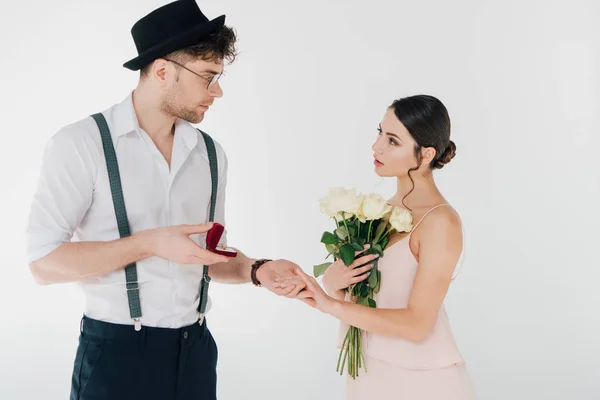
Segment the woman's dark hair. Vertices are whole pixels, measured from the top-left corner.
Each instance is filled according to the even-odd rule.
[[[456,153],[456,146],[450,138],[451,124],[448,112],[443,103],[435,97],[428,95],[416,95],[395,100],[390,107],[398,119],[408,131],[416,143],[414,150],[418,165],[408,171],[413,187],[402,200],[404,205],[404,200],[414,189],[414,182],[412,178],[411,173],[419,168],[422,163],[421,149],[425,147],[431,147],[435,149],[436,155],[429,165],[430,169],[440,169],[452,159]]]

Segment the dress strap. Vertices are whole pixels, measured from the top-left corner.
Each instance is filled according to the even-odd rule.
[[[410,232],[411,235],[421,223],[427,216],[429,213],[440,207],[445,206],[450,206],[450,204],[444,203],[433,207],[426,212],[421,218],[414,226]]]
[[[459,258],[460,262],[460,265],[456,274],[450,279],[454,280],[458,275],[462,269],[464,263],[465,249],[465,239],[464,228],[461,220],[461,229],[463,240],[462,250]],[[421,218],[414,226],[409,234],[410,237],[415,230],[427,216],[431,212],[440,207],[445,206],[451,206],[447,203],[443,203],[433,207],[426,212]]]

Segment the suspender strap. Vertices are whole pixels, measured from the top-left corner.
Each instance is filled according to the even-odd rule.
[[[113,202],[120,238],[131,236],[125,205],[117,160],[109,128],[103,114],[98,113],[92,115],[100,130],[111,190]],[[130,312],[136,331],[141,329],[140,317],[142,316],[140,302],[136,263],[134,262],[125,267],[127,293]],[[209,223],[214,221],[218,184],[218,166],[215,145],[211,137],[207,134],[199,130],[202,134],[207,148],[212,183],[209,216]],[[198,310],[203,318],[207,304],[210,279],[208,266],[204,265],[200,289]]]
[[[105,118],[100,112],[92,115],[100,130],[111,190],[114,208],[118,226],[119,233],[121,238],[131,236],[129,224],[124,201],[122,188],[117,160],[109,128]],[[130,315],[134,322],[135,329],[140,331],[141,327],[140,317],[142,316],[140,302],[136,263],[134,262],[125,267],[127,295],[129,305]]]
[[[215,146],[211,137],[207,134],[199,130],[202,134],[207,148],[212,184],[210,205],[209,218],[209,223],[214,221],[218,184],[218,166]],[[203,267],[203,277],[201,283],[200,289],[198,310],[200,314],[201,321],[202,321],[206,310],[208,295],[209,284],[211,279],[208,273],[210,268],[205,264]]]

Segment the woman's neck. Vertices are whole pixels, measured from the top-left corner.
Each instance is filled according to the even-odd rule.
[[[397,178],[397,190],[394,196],[390,199],[389,203],[394,206],[412,209],[424,207],[430,207],[439,203],[444,200],[430,172],[425,176],[415,170],[412,174],[412,182],[408,175]]]

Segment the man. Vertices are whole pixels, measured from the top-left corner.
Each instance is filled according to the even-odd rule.
[[[32,274],[39,284],[78,282],[84,291],[86,304],[72,378],[71,399],[216,399],[217,347],[207,326],[205,315],[210,307],[208,284],[210,280],[228,283],[252,282],[282,296],[296,297],[304,286],[276,287],[275,279],[294,272],[297,265],[285,260],[254,260],[239,252],[233,258],[230,251],[218,251],[226,246],[226,232],[210,228],[224,226],[224,211],[227,159],[221,146],[190,124],[200,123],[214,100],[224,95],[218,81],[226,62],[235,59],[235,32],[224,24],[225,15],[209,21],[193,0],[179,0],[157,9],[142,18],[131,29],[139,55],[123,65],[127,68],[141,73],[138,86],[124,101],[104,111],[65,127],[52,137],[46,148],[38,188],[33,201],[28,228],[28,253]]]

